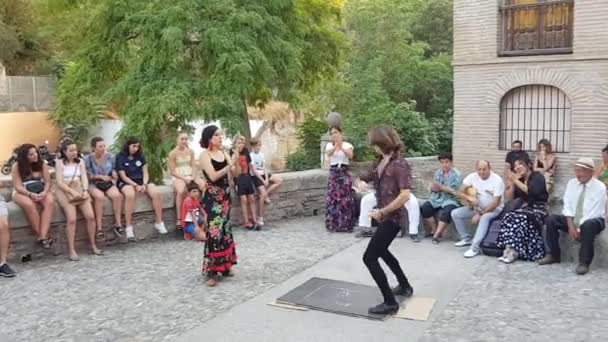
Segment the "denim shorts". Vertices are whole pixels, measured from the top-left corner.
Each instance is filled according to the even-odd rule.
[[[8,217],[8,208],[7,204],[4,200],[0,200],[0,217]]]

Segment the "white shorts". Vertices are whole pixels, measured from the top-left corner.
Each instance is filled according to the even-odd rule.
[[[7,204],[4,200],[0,200],[0,217],[8,217],[8,208]]]

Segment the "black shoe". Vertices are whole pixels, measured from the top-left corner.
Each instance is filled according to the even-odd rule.
[[[2,277],[11,278],[16,276],[16,272],[13,270],[12,270],[8,264],[5,263],[0,266],[0,276]]]
[[[409,235],[412,241],[416,243],[421,242],[421,240],[418,234],[414,235],[415,234],[411,234]]]
[[[125,228],[122,226],[116,225],[113,227],[113,231],[116,236],[120,238],[123,238],[125,235]]]
[[[432,239],[432,243],[435,244],[439,244],[440,242],[441,241],[437,238],[433,237]]]
[[[398,312],[399,308],[399,304],[398,303],[390,304],[382,303],[374,307],[368,309],[368,313],[373,314],[385,315],[388,314],[394,314]]]
[[[412,286],[410,285],[406,286],[408,287],[403,287],[400,285],[392,289],[392,291],[393,295],[398,296],[400,296],[408,298],[412,296],[414,291]]]

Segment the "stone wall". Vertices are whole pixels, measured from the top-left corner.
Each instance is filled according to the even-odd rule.
[[[278,175],[283,179],[283,183],[278,192],[271,196],[272,202],[267,208],[265,219],[266,223],[303,216],[325,215],[325,196],[327,185],[327,170],[309,170],[298,172],[283,173]],[[42,257],[46,254],[65,255],[65,221],[61,209],[57,207],[52,220],[51,235],[57,242],[52,250],[45,252],[40,248],[35,246],[34,237],[22,211],[15,203],[9,201],[9,221],[11,229],[11,258],[20,257],[25,254],[32,254],[36,258]],[[149,239],[159,237],[153,227],[153,214],[150,200],[145,195],[138,195],[136,210],[133,221],[135,233],[138,239]],[[435,157],[409,159],[414,171],[416,191],[428,191],[428,185],[430,181],[429,177],[437,166]],[[161,187],[164,220],[171,237],[175,224],[174,194],[171,187],[167,185]],[[81,251],[87,250],[86,228],[83,220],[79,218],[77,230],[77,241]],[[235,227],[241,225],[241,212],[239,200],[235,196],[231,212],[231,221]],[[105,227],[112,227],[112,214],[110,202],[106,200],[103,222]],[[105,234],[108,240],[107,245],[125,242],[115,240],[112,232],[108,229]],[[353,171],[355,175],[360,173],[362,169],[367,168],[370,164],[358,164],[353,166]],[[424,192],[420,192],[420,196],[424,198]]]

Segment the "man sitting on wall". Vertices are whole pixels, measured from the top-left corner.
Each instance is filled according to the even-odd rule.
[[[372,237],[374,230],[372,227],[372,219],[370,215],[371,211],[377,206],[377,200],[374,192],[369,189],[366,183],[362,181],[357,181],[355,189],[358,195],[364,194],[360,201],[359,223],[358,226],[359,231],[355,237]],[[408,225],[409,235],[413,242],[421,242],[418,231],[420,219],[420,209],[418,200],[413,193],[410,193],[410,197],[405,206],[408,213]],[[403,236],[403,229],[401,234]],[[406,222],[402,222],[403,225]]]
[[[594,162],[591,158],[581,158],[574,164],[576,178],[569,180],[563,199],[563,206],[562,215],[552,215],[547,218],[547,230],[546,239],[550,252],[542,259],[538,261],[541,266],[560,262],[559,230],[566,232],[573,240],[582,242],[579,252],[579,263],[575,272],[580,275],[586,274],[594,256],[594,238],[605,229],[606,206],[607,198],[605,184],[593,177],[595,167]]]
[[[504,179],[507,179],[507,171],[515,172],[514,165],[516,160],[521,160],[526,161],[529,165],[530,161],[530,158],[527,152],[523,150],[523,143],[519,140],[514,140],[511,145],[511,151],[507,153],[505,161],[505,166],[503,176]]]
[[[464,205],[463,207],[453,210],[451,214],[455,226],[460,236],[461,240],[454,244],[457,247],[472,246],[463,254],[467,258],[476,257],[480,252],[480,245],[488,230],[490,222],[499,214],[504,205],[504,184],[502,179],[498,175],[491,171],[491,166],[489,162],[484,160],[479,160],[476,164],[477,172],[468,175],[464,180],[458,195]],[[477,225],[476,232],[472,240],[467,228],[469,221]]]
[[[431,195],[430,200],[424,203],[421,208],[421,213],[430,232],[429,236],[432,236],[432,240],[434,244],[438,244],[441,238],[443,231],[447,228],[451,221],[451,212],[460,206],[456,194],[461,184],[461,176],[459,171],[452,166],[453,157],[451,153],[441,153],[438,158],[441,167],[435,172],[432,186],[431,187]],[[438,213],[438,222],[434,217]]]

